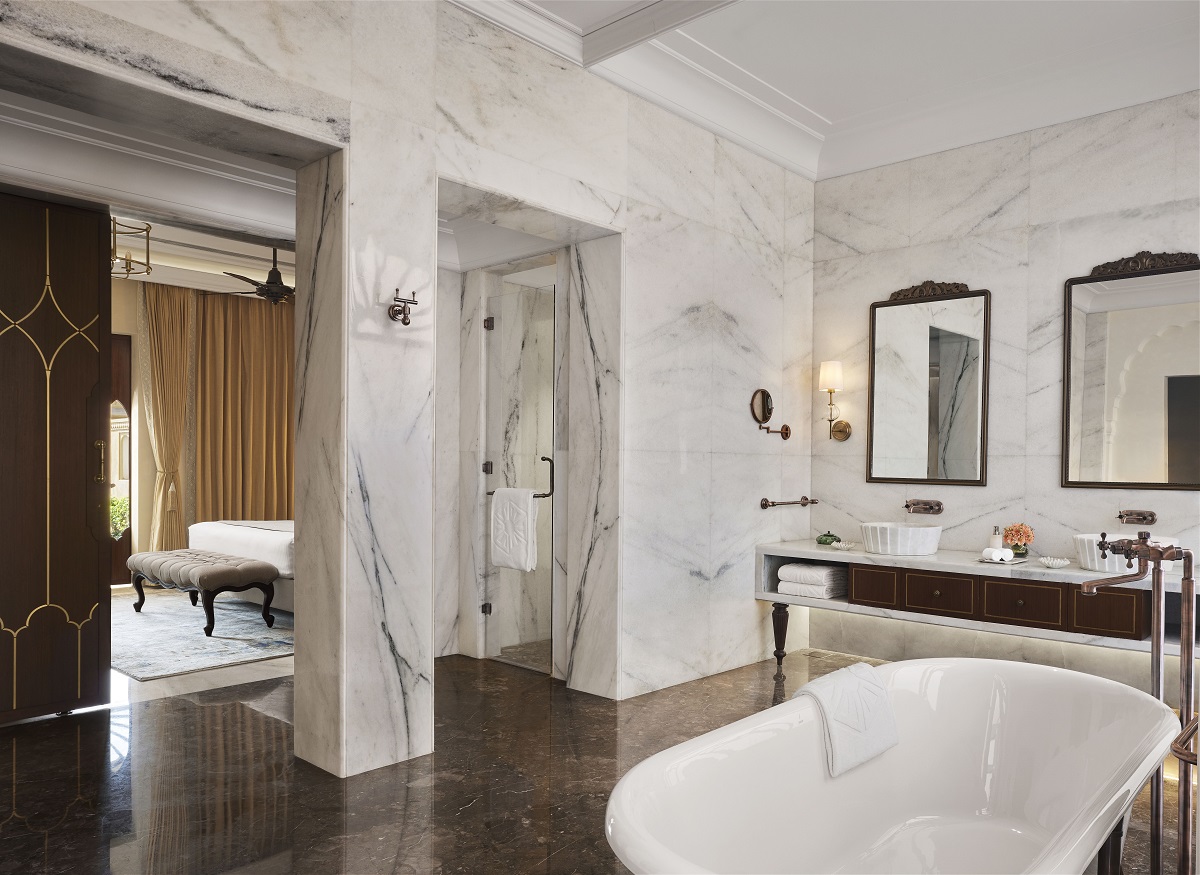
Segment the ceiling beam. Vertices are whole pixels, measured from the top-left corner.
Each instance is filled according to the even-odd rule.
[[[584,35],[582,39],[582,65],[589,67],[682,26],[731,4],[738,0],[658,0],[652,4],[642,7],[619,19]]]

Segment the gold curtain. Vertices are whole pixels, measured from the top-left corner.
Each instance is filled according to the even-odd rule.
[[[152,283],[144,283],[144,337],[148,350],[148,399],[146,417],[156,468],[149,551],[182,549],[188,545],[183,515],[184,499],[179,475],[187,400],[183,387],[187,385],[190,320],[194,291]]]
[[[196,383],[196,520],[201,521],[225,519],[260,520],[292,519],[294,439],[293,406],[294,349],[293,338],[294,308],[291,303],[272,304],[261,299],[223,294],[202,294],[198,310],[198,369]]]

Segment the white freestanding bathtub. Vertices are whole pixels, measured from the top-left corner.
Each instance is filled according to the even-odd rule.
[[[635,873],[953,873],[1083,872],[1167,753],[1180,724],[1171,710],[1148,695],[1122,684],[1081,673],[1024,663],[969,659],[930,659],[892,663],[879,668],[890,691],[899,729],[900,743],[873,760],[834,779],[827,775],[819,715],[810,697],[797,698],[654,755],[631,769],[618,783],[609,800],[605,825],[609,842],[621,861]]]

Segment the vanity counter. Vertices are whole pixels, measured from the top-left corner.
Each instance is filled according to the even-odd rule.
[[[1114,637],[1110,634],[1092,634],[1063,623],[1057,628],[1040,628],[1036,625],[1010,623],[996,617],[985,619],[979,610],[969,616],[949,616],[942,612],[923,612],[918,609],[903,610],[900,605],[874,605],[843,596],[827,599],[794,596],[777,592],[779,567],[797,561],[818,564],[923,571],[944,575],[958,575],[981,581],[991,579],[1003,589],[1002,579],[1029,582],[1021,590],[1028,590],[1030,586],[1059,584],[1066,588],[1099,578],[1121,576],[1084,570],[1077,563],[1058,569],[1048,569],[1034,559],[1015,565],[980,562],[978,552],[943,550],[929,556],[899,556],[868,553],[860,549],[843,551],[817,544],[814,539],[763,544],[756,548],[755,599],[775,604],[776,658],[781,657],[786,636],[788,606],[869,615],[913,622],[1128,650],[1149,651],[1151,641],[1146,637]],[[1181,570],[1163,571],[1166,592],[1180,593]],[[1108,592],[1132,593],[1151,589],[1150,573],[1145,579]],[[1178,654],[1178,627],[1168,626],[1166,652]],[[1141,596],[1148,611],[1149,593]]]
[[[981,562],[979,552],[943,550],[928,556],[900,556],[869,553],[862,549],[840,550],[817,544],[815,540],[799,540],[760,545],[756,549],[756,558],[768,556],[810,560],[826,563],[886,566],[1040,581],[1078,584],[1105,577],[1117,577],[1126,572],[1114,573],[1094,572],[1081,568],[1073,558],[1072,564],[1059,569],[1046,568],[1035,557],[1016,565]],[[1162,573],[1167,592],[1179,592],[1182,573],[1175,562],[1176,568]],[[1151,589],[1151,581],[1149,572],[1145,579],[1125,586],[1130,589]],[[761,578],[756,589],[763,591]]]

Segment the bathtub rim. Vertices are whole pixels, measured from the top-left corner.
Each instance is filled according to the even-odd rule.
[[[1092,686],[1116,688],[1125,695],[1134,694],[1159,711],[1158,741],[1150,730],[1119,764],[1114,763],[1112,776],[1070,821],[1053,834],[1042,852],[1025,872],[1053,873],[1080,872],[1092,861],[1113,830],[1128,814],[1139,792],[1170,751],[1170,743],[1179,730],[1178,716],[1165,704],[1133,686],[1096,675],[1053,666],[1009,660],[968,657],[933,657],[890,662],[874,667],[888,674],[907,666],[963,665],[1003,667],[1008,672],[1078,676]],[[639,767],[659,760],[674,763],[721,746],[748,728],[763,728],[783,719],[793,724],[797,714],[805,710],[817,713],[810,697],[793,698],[653,754],[630,768],[614,787],[606,807],[605,836],[614,853],[632,872],[714,873],[668,848],[632,818],[622,818],[619,827],[623,849],[613,842],[617,823],[616,809],[629,805],[647,772]],[[1127,769],[1128,778],[1119,777]]]

